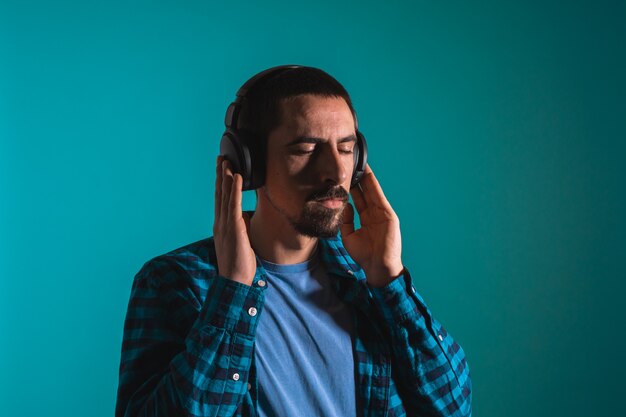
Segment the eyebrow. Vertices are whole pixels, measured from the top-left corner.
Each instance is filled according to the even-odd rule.
[[[287,147],[303,143],[310,143],[315,144],[327,142],[324,139],[315,137],[299,136],[285,146]],[[356,135],[351,135],[338,140],[338,143],[353,142],[357,141]]]

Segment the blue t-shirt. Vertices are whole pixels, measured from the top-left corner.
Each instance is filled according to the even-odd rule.
[[[276,264],[260,259],[267,273],[264,309],[257,328],[255,355],[259,388],[258,401],[259,415],[263,417],[302,416],[346,417],[356,415],[356,398],[354,364],[352,348],[353,325],[350,307],[338,299],[317,250],[312,258],[302,263],[286,265]]]

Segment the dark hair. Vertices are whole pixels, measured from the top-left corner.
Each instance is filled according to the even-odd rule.
[[[349,95],[343,86],[334,78],[323,70],[311,67],[298,67],[285,70],[255,85],[248,92],[242,106],[237,125],[237,129],[248,131],[262,139],[265,146],[267,138],[270,132],[279,126],[282,120],[281,107],[282,100],[305,94],[310,94],[325,97],[344,98],[353,116],[356,120],[355,112]]]

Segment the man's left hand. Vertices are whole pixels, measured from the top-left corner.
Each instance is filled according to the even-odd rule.
[[[353,187],[350,192],[360,219],[361,227],[355,231],[354,220],[354,210],[350,202],[345,205],[343,223],[340,227],[343,245],[351,257],[363,268],[369,285],[376,287],[384,286],[403,273],[403,265],[401,258],[401,236],[399,219],[386,198],[379,183],[367,163],[364,174],[359,183],[360,186]]]

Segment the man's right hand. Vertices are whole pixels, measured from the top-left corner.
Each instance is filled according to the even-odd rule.
[[[229,162],[222,156],[218,156],[216,164],[215,205],[215,212],[213,230],[218,267],[218,273],[223,276],[246,285],[251,285],[256,272],[256,257],[249,240],[248,233],[250,222],[249,215],[242,212],[242,178],[240,174],[233,174]]]

